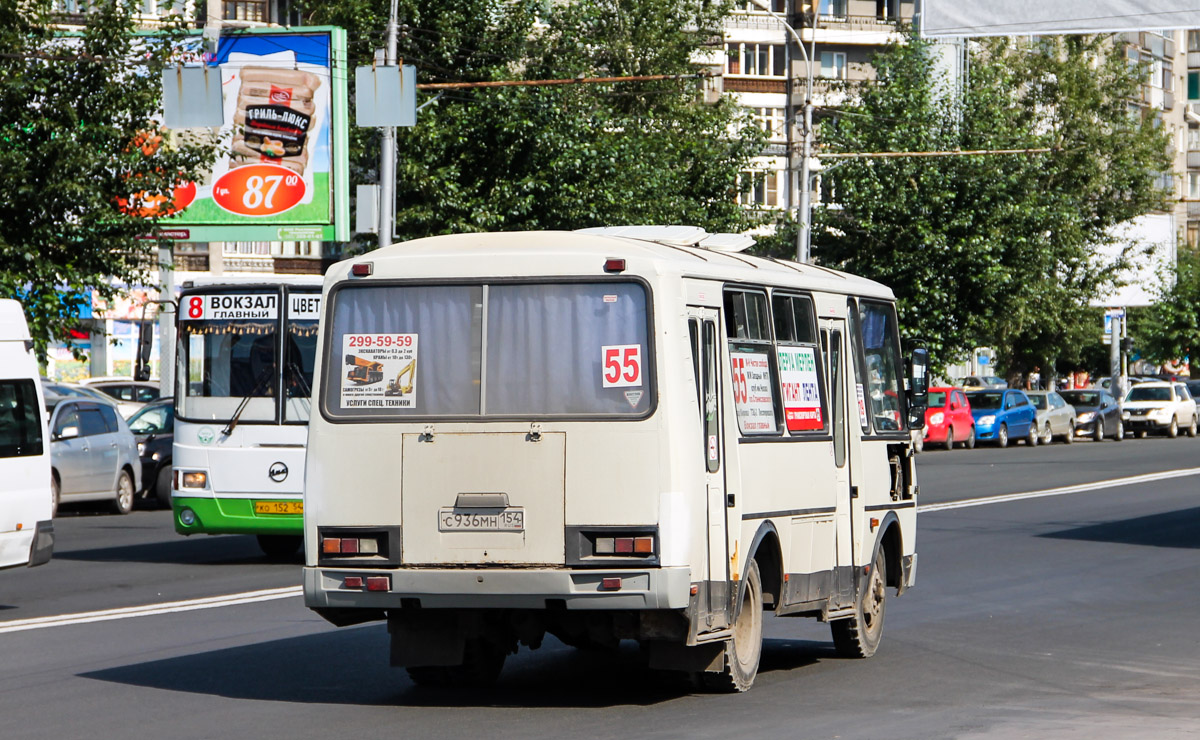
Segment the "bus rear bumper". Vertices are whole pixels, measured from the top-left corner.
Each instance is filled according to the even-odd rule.
[[[185,497],[175,491],[172,500],[174,528],[177,533],[182,535],[205,534],[262,534],[301,535],[303,531],[303,514],[260,514],[255,512],[255,500],[247,499]],[[273,496],[270,501],[280,503],[298,503],[299,499],[279,499]],[[265,495],[262,500],[268,500]]]
[[[616,570],[528,569],[441,569],[425,568],[379,569],[304,567],[305,606],[318,609],[360,608],[369,609],[396,609],[420,604],[421,608],[487,609],[492,608],[527,609],[564,608],[572,610],[630,610],[685,609],[690,602],[691,570],[685,567]],[[387,590],[367,591],[369,577],[388,577]],[[363,586],[346,586],[346,578],[361,578]]]

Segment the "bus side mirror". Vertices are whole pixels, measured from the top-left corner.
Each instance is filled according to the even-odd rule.
[[[927,373],[928,361],[928,352],[926,348],[920,347],[913,349],[910,365],[909,394],[909,427],[913,429],[923,429],[925,425],[925,412],[928,402],[928,377]]]
[[[134,379],[138,381],[149,381],[151,373],[149,365],[153,343],[154,331],[154,324],[143,319],[139,328],[137,359],[134,375]]]

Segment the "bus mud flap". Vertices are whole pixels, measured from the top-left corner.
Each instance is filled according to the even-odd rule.
[[[464,660],[465,640],[457,619],[431,613],[405,615],[401,617],[389,616],[388,629],[390,636],[390,665],[396,667],[455,666],[462,664]]]
[[[649,668],[659,670],[672,670],[690,672],[718,672],[724,669],[724,641],[716,641],[693,646],[689,646],[677,642],[659,641],[652,641],[648,643],[649,651]]]

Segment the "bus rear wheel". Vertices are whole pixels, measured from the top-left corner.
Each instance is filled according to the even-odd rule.
[[[705,672],[700,674],[703,684],[710,690],[730,693],[747,691],[753,685],[759,666],[762,652],[763,606],[760,575],[757,561],[751,560],[746,575],[740,609],[733,626],[733,636],[725,644],[724,669],[720,672]]]
[[[837,620],[830,623],[836,650],[842,657],[869,658],[876,652],[882,636],[886,602],[886,562],[882,548],[876,555],[872,568],[856,599],[854,616],[847,619]]]
[[[260,548],[265,555],[272,559],[286,559],[295,555],[302,545],[303,539],[300,535],[258,535],[257,540]]]

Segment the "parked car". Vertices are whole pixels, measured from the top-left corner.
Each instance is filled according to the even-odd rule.
[[[128,419],[128,424],[135,437],[142,467],[141,474],[142,486],[138,492],[148,499],[154,499],[160,506],[167,508],[171,507],[173,426],[174,422],[173,399],[168,396],[146,404]]]
[[[928,390],[928,406],[925,413],[926,422],[920,447],[924,448],[924,444],[944,444],[947,450],[952,449],[956,442],[961,442],[963,446],[969,449],[975,447],[974,421],[966,394],[961,389],[949,387],[935,387]]]
[[[1169,437],[1177,437],[1180,428],[1185,428],[1189,436],[1196,437],[1198,430],[1197,405],[1183,382],[1160,381],[1140,384],[1130,389],[1124,400],[1122,418],[1125,425],[1131,432],[1135,432],[1141,437],[1152,431],[1165,433]]]
[[[52,396],[70,396],[83,397],[95,401],[116,407],[118,401],[97,390],[73,384],[55,382],[42,378],[43,393],[48,399]]]
[[[80,381],[81,386],[101,392],[116,400],[122,415],[128,418],[145,404],[160,398],[160,386],[158,381],[137,381],[127,377],[112,376],[88,378]]]
[[[1043,444],[1050,444],[1056,437],[1066,443],[1074,441],[1076,412],[1058,392],[1030,390],[1025,392],[1037,410],[1036,425],[1039,432],[1039,441]]]
[[[966,394],[975,423],[975,437],[980,441],[994,442],[1001,447],[1006,447],[1010,439],[1024,438],[1028,445],[1035,446],[1039,438],[1036,423],[1036,411],[1025,392],[1017,389],[1002,389],[970,392]]]
[[[1120,406],[1114,397],[1102,389],[1087,389],[1064,390],[1059,393],[1075,410],[1075,433],[1077,437],[1090,437],[1097,442],[1111,436],[1116,441],[1124,440],[1125,430],[1122,420]]]
[[[52,481],[55,511],[60,502],[110,500],[116,513],[125,514],[132,510],[135,492],[140,489],[141,468],[134,436],[114,405],[73,396],[47,397],[46,404],[50,417]]]
[[[1190,394],[1194,399],[1200,396],[1200,380],[1187,380],[1183,382],[1187,387]]]
[[[983,376],[967,376],[962,379],[962,388],[967,391],[974,390],[1004,389],[1008,387],[1007,381],[996,376],[987,375]]]

